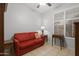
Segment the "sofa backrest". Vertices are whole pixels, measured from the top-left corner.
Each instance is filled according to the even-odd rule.
[[[20,41],[31,40],[31,39],[35,39],[35,33],[37,32],[29,32],[27,33],[18,33],[14,34],[14,39],[16,39]]]

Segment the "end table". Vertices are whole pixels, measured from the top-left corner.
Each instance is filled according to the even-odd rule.
[[[13,42],[9,40],[8,40],[4,42],[4,52],[6,57],[7,55],[9,56],[12,55],[10,56],[14,55],[14,53]]]

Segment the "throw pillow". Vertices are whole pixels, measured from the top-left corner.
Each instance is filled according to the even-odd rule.
[[[35,38],[41,38],[41,35],[39,33],[35,33]]]

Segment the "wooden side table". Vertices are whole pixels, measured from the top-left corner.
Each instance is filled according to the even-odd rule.
[[[48,42],[48,35],[44,35],[45,41],[46,42]]]
[[[5,41],[4,44],[4,48],[5,56],[9,56],[12,55],[10,56],[14,55],[14,53],[13,42],[9,41]]]
[[[61,50],[63,46],[64,48],[64,35],[59,35],[53,34],[52,37],[52,46],[53,44],[53,38],[55,42],[56,45],[56,39],[59,39],[60,41],[60,48]]]

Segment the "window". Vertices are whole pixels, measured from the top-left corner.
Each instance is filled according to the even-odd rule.
[[[61,12],[62,13],[55,14],[54,19],[54,34],[59,34],[63,35],[64,33],[64,19],[63,21],[64,17],[63,15],[65,14]]]
[[[69,37],[75,37],[75,31],[74,26],[74,22],[79,22],[79,19],[74,19],[72,20],[67,20],[66,23],[66,36]]]
[[[65,37],[70,37],[74,38],[75,36],[74,23],[75,22],[79,22],[79,7],[75,7],[77,8],[69,9],[69,10],[58,13],[54,15],[54,34],[60,34],[64,35],[65,33]],[[63,13],[65,12],[65,14]]]

